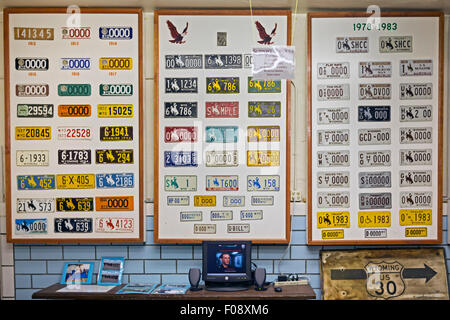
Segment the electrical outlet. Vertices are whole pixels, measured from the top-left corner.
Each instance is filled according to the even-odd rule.
[[[303,198],[302,199],[302,195],[300,191],[297,191],[293,190],[295,191],[291,191],[291,202],[301,202]]]

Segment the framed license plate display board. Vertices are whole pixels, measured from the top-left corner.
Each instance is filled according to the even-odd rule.
[[[89,9],[81,8],[81,12],[66,12],[66,8],[37,9],[13,8],[4,10],[5,99],[7,210],[7,228],[8,242],[140,242],[144,240],[142,190],[142,11],[138,9]]]
[[[312,13],[308,15],[309,112],[308,235],[308,244],[339,244],[440,243],[442,235],[442,192],[443,46],[443,16],[439,13],[382,13],[380,18],[375,19],[364,13]]]
[[[290,41],[290,11],[210,11],[161,11],[155,11],[155,154],[154,161],[155,179],[154,184],[155,242],[199,242],[204,240],[229,239],[244,239],[256,242],[280,243],[289,241],[289,160],[289,86],[287,80],[252,80],[252,48],[276,45],[288,45]]]

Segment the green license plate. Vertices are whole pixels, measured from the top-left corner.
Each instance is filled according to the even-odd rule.
[[[248,77],[248,93],[281,93],[281,81],[279,80],[252,80],[252,77]]]
[[[59,84],[58,87],[58,95],[61,96],[90,96],[91,94],[91,85],[89,84]]]

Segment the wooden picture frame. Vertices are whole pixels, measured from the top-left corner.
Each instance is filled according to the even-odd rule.
[[[395,17],[399,19],[406,18],[437,18],[436,29],[438,32],[436,40],[433,56],[433,67],[432,78],[429,82],[433,81],[433,98],[436,99],[436,103],[433,107],[433,130],[437,130],[437,135],[432,137],[437,137],[437,141],[433,140],[429,147],[433,149],[433,157],[438,157],[433,162],[432,166],[426,166],[434,175],[437,171],[437,179],[433,178],[432,191],[432,205],[433,211],[429,214],[432,219],[432,223],[429,227],[417,222],[417,226],[433,233],[432,237],[423,236],[419,239],[414,237],[406,238],[408,231],[405,230],[409,227],[415,228],[415,225],[409,225],[405,228],[399,231],[404,231],[404,236],[387,236],[384,238],[365,238],[362,236],[357,236],[351,239],[345,237],[345,230],[353,228],[358,229],[358,221],[359,217],[356,211],[363,210],[357,207],[351,206],[346,208],[334,209],[328,211],[350,211],[350,227],[333,227],[331,231],[338,229],[342,230],[343,237],[339,239],[323,239],[323,233],[320,240],[317,234],[319,222],[317,212],[322,211],[327,211],[327,209],[317,210],[316,206],[313,202],[318,201],[316,197],[317,193],[313,189],[313,184],[317,183],[314,173],[317,173],[317,164],[313,159],[317,146],[313,144],[313,140],[318,133],[317,130],[318,124],[314,122],[315,113],[317,113],[317,99],[313,94],[314,88],[318,78],[314,78],[313,73],[315,74],[314,68],[318,68],[312,63],[315,57],[312,47],[321,40],[313,37],[313,21],[321,21],[321,19],[326,19],[342,21],[342,24],[347,23],[345,32],[333,30],[334,43],[330,43],[330,48],[337,45],[337,31],[340,37],[362,36],[362,33],[354,34],[354,28],[358,29],[358,25],[353,24],[353,30],[351,21],[359,24],[359,28],[362,28],[361,18],[370,20],[372,15],[365,12],[318,12],[308,14],[308,114],[308,215],[308,231],[307,240],[308,244],[317,245],[354,245],[377,244],[436,244],[441,243],[442,239],[442,174],[443,158],[442,154],[443,150],[443,112],[444,46],[444,17],[442,12],[381,12],[380,21],[378,25],[378,30],[373,30],[367,31],[364,35],[371,41],[376,42],[376,44],[372,49],[379,45],[379,36],[386,36],[388,22],[394,22]],[[356,53],[349,53],[346,61],[356,64],[362,61],[390,61],[388,56],[382,60],[377,55],[377,59]],[[370,101],[362,101],[367,105],[392,105],[392,109],[398,109],[400,104],[416,104],[414,100],[410,101],[396,103],[386,100],[379,103],[375,100]],[[392,211],[390,227],[373,227],[373,229],[389,229],[392,225],[399,225],[399,212],[394,213],[394,209],[400,209],[400,206],[396,207],[392,206],[392,208],[387,210]],[[400,99],[395,94],[401,81],[393,82],[392,78],[385,78],[385,83],[392,83],[392,95],[393,99]],[[336,48],[333,55],[320,62],[325,63],[340,62],[344,60],[335,58],[339,55]],[[402,59],[424,59],[431,58],[427,55],[418,57],[400,53],[391,53],[391,55],[402,55]],[[392,170],[392,184],[400,184],[398,174],[400,170],[396,171]],[[350,107],[348,101],[340,104],[338,103],[343,101],[332,101],[329,105]],[[392,36],[411,36],[411,32],[403,30],[399,33],[392,33]],[[399,77],[397,65],[392,64],[392,77]],[[403,82],[425,82],[426,80],[411,79],[412,77],[405,77]],[[369,81],[375,79],[361,79],[356,76],[359,82],[367,82],[380,83],[384,81]],[[383,188],[379,191],[376,189],[367,189],[361,192],[386,192]],[[391,125],[393,137],[398,134],[398,127]],[[392,194],[393,204],[396,198],[400,198],[400,192]],[[350,164],[350,171],[354,168],[361,171],[359,166],[354,167]],[[339,83],[343,82],[338,80],[335,81],[331,80],[330,84]],[[343,171],[342,167],[335,167],[335,171]],[[407,149],[411,145],[397,145]],[[357,92],[356,87],[350,87],[350,95],[353,89]],[[358,120],[353,120],[353,126],[358,123]],[[393,155],[396,150],[395,145],[392,150]],[[377,32],[379,29],[383,29],[384,33]],[[330,150],[338,149],[329,146]],[[326,80],[322,80],[321,84],[325,84]],[[398,122],[399,117],[392,120]],[[413,44],[420,46],[417,41]],[[355,179],[350,183],[357,183]],[[355,154],[359,151],[352,150]],[[337,28],[336,23],[332,27]],[[421,101],[419,102],[425,105],[425,102]],[[316,232],[316,236],[313,236],[313,232]],[[358,149],[367,150],[363,148],[359,147]],[[381,150],[375,146],[374,149]],[[352,161],[356,162],[354,156]],[[370,128],[372,126],[368,125],[366,127]],[[419,165],[416,169],[421,169]],[[350,158],[352,152],[350,149]],[[388,167],[384,170],[390,170]],[[422,144],[421,148],[425,148]],[[345,170],[349,170],[348,166]],[[381,24],[385,22],[384,26]],[[395,157],[396,160],[400,158]]]
[[[5,8],[3,12],[4,42],[5,87],[5,133],[6,149],[5,153],[6,189],[6,203],[7,241],[18,243],[78,243],[85,242],[96,243],[105,242],[109,243],[114,242],[143,242],[145,238],[145,227],[143,193],[143,151],[143,58],[142,54],[143,50],[143,24],[142,9],[138,8],[79,8],[79,13],[70,8]],[[132,52],[133,58],[132,64],[135,75],[132,85],[135,97],[132,98],[135,104],[133,113],[129,122],[135,122],[138,128],[134,125],[127,128],[135,128],[134,140],[131,153],[138,154],[133,160],[129,162],[133,167],[134,172],[123,174],[128,176],[132,175],[133,186],[127,185],[127,188],[132,188],[133,206],[130,214],[123,214],[122,210],[122,218],[116,214],[110,214],[106,211],[100,210],[103,213],[98,213],[99,210],[94,210],[89,214],[78,212],[74,214],[67,212],[62,213],[55,210],[47,215],[34,213],[23,213],[20,218],[39,218],[48,219],[47,225],[48,229],[54,231],[43,235],[17,235],[14,231],[14,221],[17,217],[17,213],[13,211],[16,204],[15,202],[17,190],[12,187],[16,178],[11,176],[11,172],[12,168],[16,167],[12,159],[12,154],[15,143],[14,137],[11,131],[11,122],[13,115],[11,111],[14,106],[11,105],[12,91],[12,83],[15,70],[13,66],[11,71],[11,60],[22,54],[32,57],[29,53],[21,53],[19,52],[15,55],[9,51],[14,44],[10,33],[14,25],[11,25],[13,16],[19,16],[22,14],[32,14],[36,17],[44,16],[50,19],[42,23],[49,23],[47,29],[54,29],[54,39],[60,40],[64,37],[61,36],[64,25],[62,23],[58,24],[54,20],[62,21],[61,15],[64,14],[67,20],[65,26],[70,26],[69,20],[72,14],[79,14],[80,21],[83,21],[83,17],[88,17],[95,14],[101,17],[106,17],[116,15],[124,15],[125,21],[128,24],[131,20],[136,29],[132,28],[129,39],[133,39],[133,47],[128,47],[128,52]],[[56,217],[65,218],[72,218],[79,217],[91,219],[92,232],[89,235],[77,233],[70,235],[58,236],[54,230],[54,220]],[[117,222],[124,223],[131,220],[132,226],[128,229],[132,230],[130,237],[130,232],[116,233],[106,232],[106,226],[101,233],[96,231],[96,218],[104,218],[105,221],[112,217],[108,222],[113,223]],[[89,82],[93,92],[100,90],[99,85],[102,82],[97,82],[89,78],[95,78],[95,71],[99,72],[99,61],[94,58],[92,60],[92,70],[86,71],[94,73],[90,75],[85,74],[76,79],[66,77],[61,81],[66,80],[70,83],[85,82]],[[44,191],[34,191],[33,195],[26,195],[29,197],[52,198],[54,207],[56,204],[56,197],[60,196],[65,197],[72,196],[70,192],[61,193],[61,195],[54,193],[50,195]],[[106,189],[99,189],[95,188],[97,182],[93,181],[95,191],[86,191],[85,195],[93,196],[90,205],[94,206],[94,200],[106,195],[112,195],[111,192],[101,191]],[[99,29],[95,22],[91,21],[92,31],[92,35],[78,41],[89,41],[93,38],[100,39]],[[92,145],[91,152],[91,162],[94,167],[95,165],[96,148],[104,148],[105,144],[102,145],[97,143]],[[71,165],[58,168],[58,172],[55,172],[54,185],[56,191],[56,173],[62,174],[73,169]],[[106,168],[102,168],[103,172],[113,171],[118,173],[124,171],[133,171],[129,168],[122,168],[114,170],[110,168],[116,165],[114,164]],[[113,29],[115,25],[121,26],[121,22],[116,19],[105,24]],[[113,78],[114,71],[110,73],[111,83],[121,82],[120,77]],[[36,41],[29,40],[28,46],[39,46],[39,38],[35,38]],[[114,44],[114,39],[110,38],[109,46],[125,48],[117,44],[118,39]],[[60,59],[65,57],[59,56],[50,62],[59,67]],[[111,143],[108,147],[120,149],[125,147],[123,145]],[[52,152],[57,152],[55,148],[50,148],[50,162],[55,161]],[[105,122],[102,124],[127,124],[127,122],[119,119],[116,123]],[[84,56],[87,55],[92,55],[99,51],[94,51],[88,52],[77,53]],[[85,170],[75,170],[80,175],[87,171],[90,171],[90,167]],[[51,139],[56,141],[56,124]],[[69,45],[69,49],[65,53],[68,57],[72,57]],[[93,116],[95,116],[96,106],[92,102]],[[59,80],[58,78],[54,81],[55,87],[50,90],[55,90]],[[106,57],[109,57],[108,50],[102,50]],[[123,191],[127,198],[129,198],[129,192]],[[40,28],[32,24],[28,28]],[[69,44],[76,46],[77,39],[74,39],[74,43]],[[57,103],[49,102],[54,104],[54,109],[58,107]],[[34,121],[29,121],[26,125],[32,125]],[[52,47],[46,50],[51,54]],[[73,149],[70,141],[67,145]],[[123,230],[128,230],[123,226],[119,227]],[[99,103],[115,103],[111,101]],[[52,15],[55,15],[55,19],[51,19]],[[97,131],[93,131],[92,134],[97,134]],[[97,126],[95,130],[101,131]],[[74,220],[67,221],[71,224]],[[74,147],[80,147],[79,143]],[[73,101],[67,103],[78,103]],[[30,72],[30,77],[34,75]],[[66,121],[69,125],[71,121]],[[93,172],[98,172],[96,168]],[[121,52],[116,51],[117,55]],[[76,199],[74,198],[64,198],[67,199]],[[75,73],[71,76],[77,76]],[[58,159],[58,153],[55,158]],[[139,141],[135,142],[138,137]],[[126,187],[123,183],[121,186]],[[97,46],[96,50],[100,50]],[[119,226],[117,225],[115,231]],[[56,111],[54,111],[56,117]]]
[[[175,54],[175,51],[171,53],[161,51],[160,40],[160,19],[166,16],[182,16],[190,18],[207,17],[228,17],[231,24],[235,23],[234,18],[241,22],[243,16],[252,21],[256,16],[261,17],[280,16],[285,18],[285,30],[278,26],[286,40],[285,45],[291,45],[291,12],[287,10],[232,10],[155,10],[154,17],[154,47],[155,51],[154,58],[155,75],[154,112],[155,117],[154,132],[154,239],[155,243],[199,243],[205,240],[228,240],[233,239],[250,240],[255,243],[288,243],[290,239],[290,119],[290,82],[286,80],[284,96],[285,94],[286,116],[285,127],[281,129],[281,134],[286,134],[285,147],[286,164],[281,162],[281,166],[285,165],[285,179],[280,188],[285,188],[286,197],[283,202],[285,210],[280,216],[284,224],[281,234],[275,237],[259,235],[258,237],[246,234],[236,235],[225,234],[221,236],[213,235],[197,235],[190,231],[187,237],[181,232],[174,236],[163,235],[160,227],[162,223],[168,224],[163,215],[169,214],[166,207],[162,206],[160,197],[164,190],[160,165],[162,158],[160,147],[160,138],[164,126],[159,123],[162,102],[160,98],[164,91],[159,81],[160,77],[164,77],[165,70],[161,70],[159,62],[164,60],[164,54]],[[185,52],[189,54],[202,54],[202,59],[206,52],[212,54],[211,50],[215,50],[219,53],[237,53],[231,49],[222,49],[210,46],[202,50]],[[246,175],[239,176],[240,186],[239,195],[245,194],[245,187]],[[205,113],[203,100],[199,99],[199,119]],[[210,218],[204,219],[214,207],[208,207],[203,213],[203,223]],[[245,84],[246,78],[241,77],[241,93],[245,93],[246,88]],[[189,76],[189,70],[172,75],[183,77]],[[217,203],[222,202],[222,197],[226,192],[217,192]],[[247,111],[247,106],[241,104],[239,113],[244,115]],[[256,27],[252,32],[254,37],[247,41],[253,41],[257,35]],[[180,34],[186,23],[177,26]],[[199,85],[198,92],[203,92],[205,89],[204,85]],[[233,223],[240,222],[238,217],[233,217]],[[240,210],[233,210],[234,215],[239,215]],[[193,30],[192,23],[189,23],[189,30]],[[177,225],[170,223],[172,228],[177,228]],[[184,174],[189,174],[189,169],[186,169]],[[227,32],[226,28],[222,28],[220,31]],[[206,75],[206,70],[203,75],[203,82]],[[228,41],[236,41],[228,37]],[[227,208],[229,209],[246,209],[242,208]],[[177,47],[177,53],[182,53]],[[269,100],[264,97],[260,100]],[[243,54],[252,52],[239,52]],[[215,194],[208,192],[202,194]],[[210,72],[208,76],[214,76]],[[220,168],[216,173],[220,174]],[[246,201],[250,202],[250,196]],[[192,222],[185,223],[193,225]],[[266,228],[271,229],[267,224]],[[273,24],[267,28],[272,28]],[[193,196],[190,197],[193,202]]]

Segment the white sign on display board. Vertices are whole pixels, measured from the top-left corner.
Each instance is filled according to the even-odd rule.
[[[138,9],[89,9],[67,10],[63,8],[42,9],[24,8],[5,9],[5,75],[7,227],[9,241],[20,242],[130,242],[143,241],[142,172],[142,64],[141,60],[142,42],[142,11]]]
[[[209,239],[245,239],[257,242],[289,242],[289,88],[286,80],[256,80],[252,78],[252,48],[270,49],[272,45],[289,45],[290,11],[253,11],[253,15],[246,11],[155,11],[155,70],[155,162],[155,242],[198,242]]]
[[[309,101],[309,155],[308,244],[396,243],[440,243],[442,239],[442,101],[443,16],[439,13],[382,13],[380,18],[373,22],[366,13],[316,13],[308,15]]]

